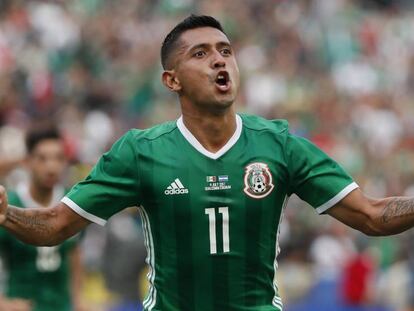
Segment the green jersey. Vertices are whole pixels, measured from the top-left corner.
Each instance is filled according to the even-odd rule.
[[[129,206],[139,206],[144,226],[148,255],[150,291],[143,303],[145,310],[178,311],[211,311],[216,310],[259,311],[282,310],[282,303],[277,286],[274,282],[277,264],[279,225],[289,196],[295,193],[322,213],[338,202],[357,186],[341,167],[307,140],[289,134],[287,121],[270,121],[254,116],[236,115],[237,128],[234,134],[222,149],[214,153],[207,151],[196,139],[185,126],[181,118],[146,130],[131,130],[115,143],[110,151],[104,154],[87,178],[75,186],[62,201],[76,212],[93,222],[103,225],[110,216]]]
[[[34,311],[67,311],[71,310],[69,262],[68,253],[76,244],[73,239],[69,240],[58,246],[50,247],[37,247],[25,244],[14,237],[5,230],[0,229],[0,250],[5,263],[8,276],[5,295],[8,297],[21,298],[31,300],[34,304]],[[15,192],[8,192],[9,204],[19,207],[38,207],[39,205],[31,198],[28,185],[20,184]],[[57,203],[61,199],[65,192],[63,187],[56,187],[53,194],[53,203]]]

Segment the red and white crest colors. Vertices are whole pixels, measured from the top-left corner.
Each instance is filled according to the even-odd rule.
[[[244,192],[249,196],[253,198],[258,199],[263,198],[270,194],[274,187],[272,175],[268,166],[264,163],[259,162],[255,162],[248,165],[245,170],[244,181]]]

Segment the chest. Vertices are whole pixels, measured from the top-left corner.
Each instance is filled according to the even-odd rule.
[[[153,210],[170,208],[179,209],[199,209],[203,210],[212,206],[225,206],[229,205],[247,208],[251,207],[268,208],[274,208],[282,203],[287,193],[288,175],[283,160],[267,148],[250,148],[246,145],[245,148],[235,148],[218,159],[211,159],[190,149],[181,148],[165,148],[160,150],[156,156],[149,154],[140,158],[140,188],[143,206]]]

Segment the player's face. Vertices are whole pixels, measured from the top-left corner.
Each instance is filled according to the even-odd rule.
[[[180,46],[177,51],[176,58],[176,65],[174,70],[181,88],[178,92],[182,98],[183,96],[192,103],[219,108],[224,108],[230,106],[234,101],[236,97],[239,85],[239,71],[235,57],[234,52],[226,35],[217,29],[209,27],[204,27],[186,31],[180,36]]]
[[[29,156],[28,161],[29,169],[31,173],[32,181],[42,188],[51,189],[59,182],[66,164],[63,144],[60,140],[54,139],[46,139],[39,142],[35,147]]]

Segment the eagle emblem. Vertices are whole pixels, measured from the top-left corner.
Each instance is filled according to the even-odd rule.
[[[270,194],[274,187],[272,175],[268,166],[264,163],[258,162],[249,164],[245,169],[244,182],[244,192],[249,196],[253,198],[258,199],[263,198]]]

